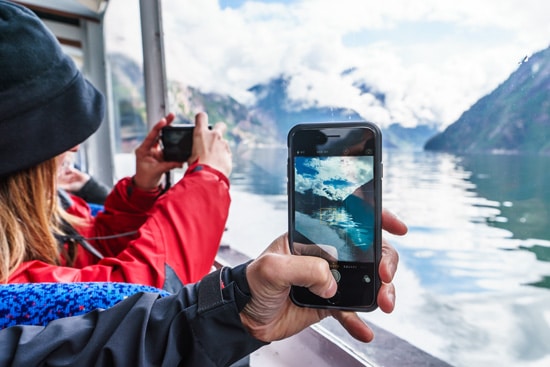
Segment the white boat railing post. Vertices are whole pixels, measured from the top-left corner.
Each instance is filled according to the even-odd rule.
[[[164,53],[161,4],[160,0],[140,0],[141,25],[143,50],[143,62],[147,119],[149,129],[161,118],[167,113],[167,92]]]
[[[140,7],[142,38],[143,52],[143,62],[146,108],[147,114],[146,119],[148,128],[151,129],[154,124],[168,113],[167,79],[166,78],[163,34],[161,0],[140,0]],[[166,173],[166,184],[170,185],[170,173]]]
[[[114,131],[113,123],[114,119],[112,105],[109,98],[106,98],[107,104],[106,112],[104,120],[97,131],[85,142],[85,169],[96,179],[110,186],[114,184]],[[84,31],[83,53],[84,55],[84,72],[94,85],[107,96],[111,95],[111,89],[107,71],[107,67],[103,25],[103,19],[98,22],[85,20],[81,20]]]

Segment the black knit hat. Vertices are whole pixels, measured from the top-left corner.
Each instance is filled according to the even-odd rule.
[[[64,53],[55,37],[34,13],[23,7],[8,1],[0,0],[0,176],[5,176],[23,169],[29,168],[54,157],[81,143],[97,130],[104,116],[104,97],[82,75],[70,57]]]

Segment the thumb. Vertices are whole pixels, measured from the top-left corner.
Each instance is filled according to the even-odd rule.
[[[337,285],[326,260],[309,256],[283,255],[272,253],[265,253],[249,265],[250,274],[248,282],[255,283],[255,280],[264,284],[268,283],[272,286],[281,290],[288,289],[292,286],[298,286],[305,287],[318,296],[325,298],[330,298],[336,293]]]

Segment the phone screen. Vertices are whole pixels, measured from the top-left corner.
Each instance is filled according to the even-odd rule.
[[[380,183],[379,145],[380,135],[377,129],[367,124],[363,126],[355,124],[347,125],[341,123],[336,126],[299,125],[289,133],[290,160],[289,177],[290,239],[293,253],[321,257],[327,261],[338,284],[338,291],[335,297],[326,300],[316,296],[304,288],[296,287],[292,289],[292,298],[299,304],[310,306],[344,308],[368,310],[376,307],[376,294],[379,286],[377,265],[380,254]]]

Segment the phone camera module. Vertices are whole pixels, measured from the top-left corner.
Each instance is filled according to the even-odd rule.
[[[316,132],[318,133],[316,137],[317,143],[317,144],[321,145],[327,143],[328,139],[327,135],[324,133],[320,131]]]

